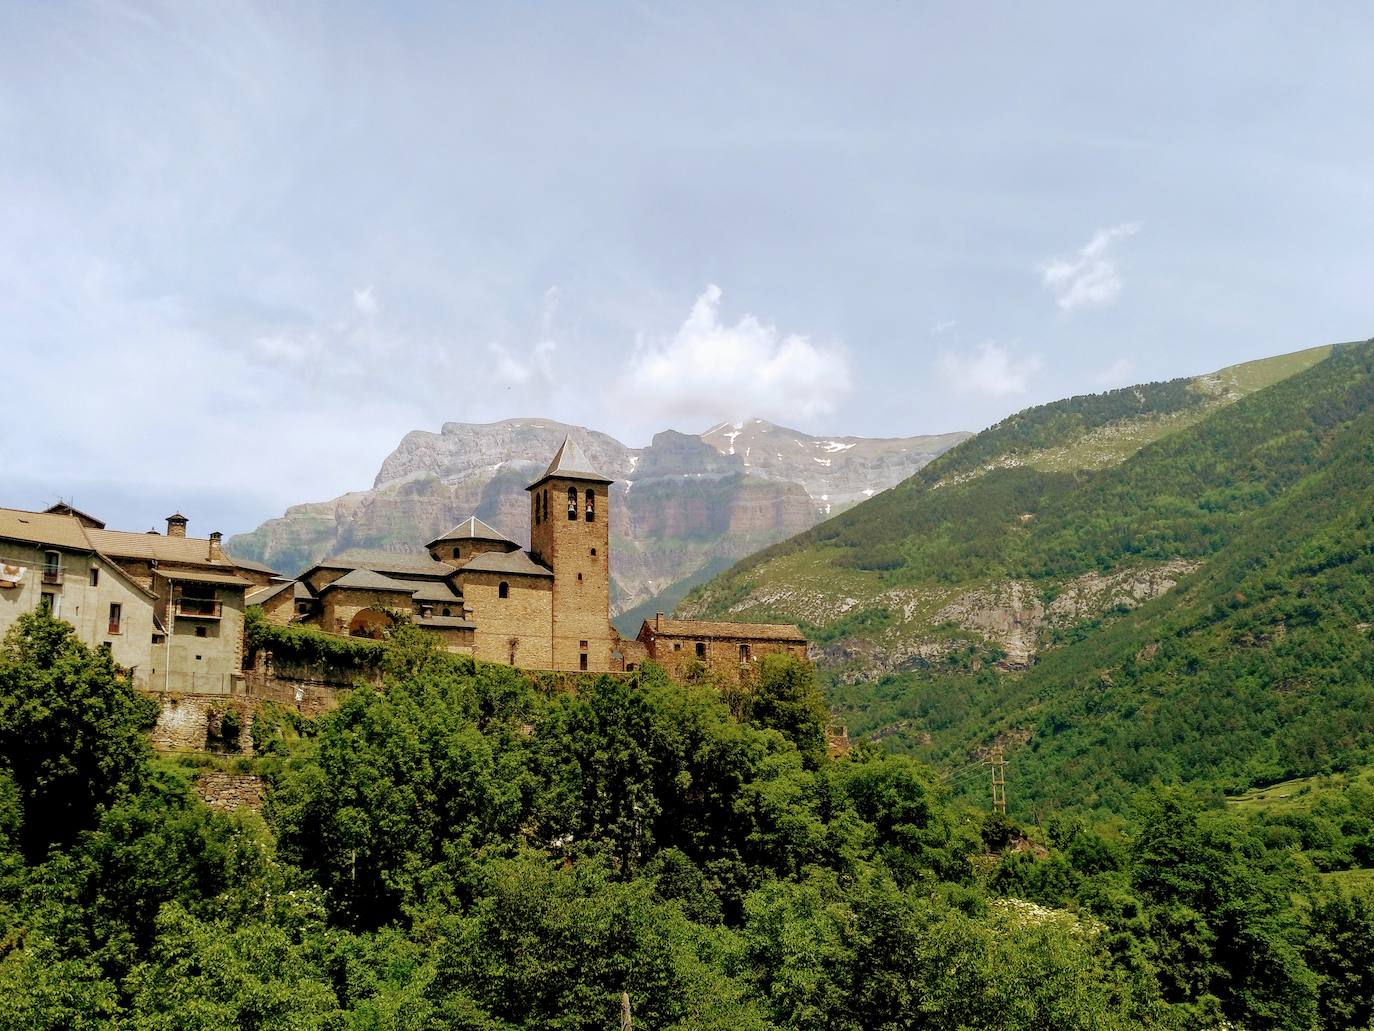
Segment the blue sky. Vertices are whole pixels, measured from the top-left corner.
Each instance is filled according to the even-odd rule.
[[[593,426],[640,445],[659,427],[698,431],[722,419],[755,414],[814,432],[889,435],[980,428],[1028,404],[1374,333],[1374,62],[1374,10],[1366,5],[578,4],[290,4],[0,3],[0,328],[6,416],[0,430],[1,504],[42,505],[59,493],[135,529],[183,507],[197,532],[246,530],[288,504],[363,488],[406,430],[537,414]]]

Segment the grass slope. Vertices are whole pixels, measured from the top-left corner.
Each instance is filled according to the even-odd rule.
[[[1374,587],[1374,344],[1305,352],[1204,377],[1070,400],[1019,414],[961,446],[894,490],[727,574],[687,602],[699,611],[797,618],[791,606],[810,603],[820,641],[847,640],[850,653],[866,640],[890,640],[895,628],[952,636],[942,658],[834,687],[833,700],[856,732],[883,734],[894,747],[952,765],[997,738],[1013,745],[1011,780],[1013,805],[1074,804],[1119,809],[1139,785],[1158,779],[1238,792],[1253,784],[1325,772],[1370,758],[1374,737]],[[1024,673],[1006,673],[948,627],[932,627],[929,606],[897,610],[886,600],[1017,577],[1050,602],[1068,579],[1182,558],[1202,564],[1173,591],[1130,612],[1110,611],[1056,632],[1037,663]],[[1106,468],[1040,469],[1022,459],[1058,448],[1064,454],[1108,425],[1182,417],[1189,422]],[[825,582],[830,572],[844,603],[827,610],[798,585]],[[1251,391],[1222,405],[1205,399],[1212,397]]]

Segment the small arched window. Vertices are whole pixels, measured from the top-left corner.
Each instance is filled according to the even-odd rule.
[[[537,492],[533,497],[533,521],[535,525],[539,525],[541,521],[541,510],[540,497]]]
[[[595,492],[591,489],[585,490],[585,501],[586,521],[590,522],[595,521]]]
[[[546,521],[549,517],[549,499],[548,490],[546,487],[542,493],[543,517]]]
[[[454,547],[452,550],[452,557],[456,559],[461,557],[461,549],[458,547]]]
[[[451,612],[450,608],[446,606],[442,608],[442,615],[446,617],[450,616]]]
[[[574,487],[568,487],[568,519],[574,522],[578,517],[578,504],[577,489]]]
[[[509,597],[509,584],[505,581],[501,581],[498,586],[498,598],[505,599]]]

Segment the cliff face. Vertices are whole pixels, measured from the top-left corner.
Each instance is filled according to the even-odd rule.
[[[611,518],[613,610],[618,613],[644,603],[707,567],[742,557],[803,530],[842,507],[890,487],[966,436],[959,434],[879,440],[852,437],[816,438],[755,419],[714,428],[701,436],[663,430],[644,448],[631,448],[605,434],[538,418],[483,424],[446,423],[439,432],[410,432],[383,462],[372,488],[323,502],[298,505],[249,534],[233,537],[227,547],[236,556],[260,560],[290,574],[329,555],[353,546],[413,552],[472,513],[522,543],[529,537],[526,485],[541,472],[565,435],[570,433],[600,470],[615,478]]]

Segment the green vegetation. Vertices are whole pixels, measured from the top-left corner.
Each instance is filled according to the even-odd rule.
[[[1315,788],[1311,829],[1259,808],[1231,813],[1167,789],[1141,795],[1131,820],[1108,830],[1062,816],[1034,829],[956,805],[926,765],[867,745],[836,761],[815,746],[824,712],[805,666],[777,656],[765,663],[742,722],[710,686],[674,683],[653,667],[635,678],[584,677],[576,691],[544,692],[515,669],[449,661],[415,628],[399,627],[388,646],[384,689],[362,685],[317,721],[269,719],[259,765],[273,780],[264,816],[211,812],[188,790],[194,763],[153,760],[139,731],[148,714],[105,655],[82,647],[64,624],[38,614],[20,620],[0,658],[0,1026],[17,1028],[602,1029],[615,1026],[621,990],[630,994],[638,1027],[669,1029],[860,1029],[1365,1028],[1374,1014],[1374,898],[1322,882],[1311,858],[1330,844],[1327,824],[1352,841],[1369,816],[1369,779],[1357,776]],[[47,810],[62,797],[66,833],[57,836]]]
[[[1137,791],[1151,783],[1186,784],[1219,796],[1291,778],[1336,773],[1374,760],[1374,485],[1374,343],[1298,355],[1222,372],[1204,381],[1160,384],[1028,410],[959,446],[898,487],[727,574],[690,601],[698,611],[779,618],[816,617],[814,640],[833,647],[831,699],[855,735],[878,734],[889,747],[953,767],[996,736],[1027,743],[1010,751],[1009,798],[1024,816],[1057,805],[1125,812]],[[1170,592],[1137,608],[1109,604],[1045,631],[1035,663],[1025,671],[998,668],[1000,641],[938,614],[953,598],[1011,583],[1044,606],[1081,579],[1155,568],[1173,559],[1201,566]],[[1140,406],[1151,418],[1185,410],[1208,389],[1238,391],[1299,369],[1158,439],[1112,467],[1052,472],[1010,459],[1064,445]],[[856,660],[916,642],[928,645],[901,666],[866,673]],[[828,581],[847,598],[843,611],[823,592]]]

